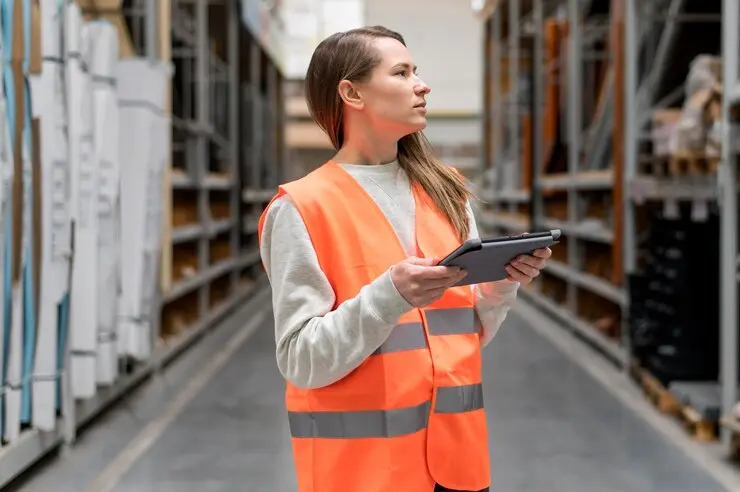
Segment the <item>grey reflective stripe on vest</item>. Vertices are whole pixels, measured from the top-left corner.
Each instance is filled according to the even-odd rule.
[[[412,434],[425,428],[428,422],[430,402],[426,402],[416,406],[398,409],[386,410],[353,411],[301,412],[289,412],[288,417],[292,438],[324,438],[347,439],[370,438],[389,438]],[[468,412],[483,408],[483,392],[480,383],[457,387],[438,387],[435,413],[447,414]]]
[[[446,335],[469,334],[476,333],[477,329],[474,308],[462,308],[428,309],[424,311],[427,321],[429,333],[433,336]]]
[[[430,402],[425,402],[417,406],[390,410],[352,411],[326,412],[289,412],[289,421],[292,438],[339,438],[344,439],[396,437],[415,433],[426,427],[430,408]]]
[[[427,347],[426,337],[421,322],[415,322],[413,323],[406,323],[395,326],[390,335],[386,340],[374,353],[374,355],[410,350],[423,349]]]
[[[430,309],[425,311],[429,332],[431,336],[466,334],[476,333],[478,329],[473,308],[447,308],[445,309]],[[423,349],[427,347],[426,337],[421,323],[417,322],[399,324],[394,328],[389,337],[372,355],[376,355],[411,350]]]
[[[437,390],[437,398],[435,408],[435,413],[459,413],[477,410],[484,408],[482,384],[473,384],[471,385],[448,387],[439,387]]]

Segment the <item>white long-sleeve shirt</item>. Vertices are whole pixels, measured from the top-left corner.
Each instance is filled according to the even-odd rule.
[[[332,288],[321,268],[304,222],[289,197],[284,196],[272,203],[265,217],[260,248],[262,259],[271,284],[275,325],[277,365],[282,375],[294,385],[304,388],[316,388],[329,385],[348,375],[376,350],[389,336],[400,316],[413,308],[400,294],[391,280],[390,269],[362,288],[357,296],[342,303],[334,311],[335,296]],[[365,189],[388,219],[408,255],[415,256],[415,201],[406,173],[395,163],[373,166],[341,164],[343,168]],[[476,311],[482,327],[481,340],[483,346],[487,345],[499,329],[516,297],[519,283],[506,280],[471,287],[475,292]],[[469,203],[470,237],[479,237],[472,210]]]

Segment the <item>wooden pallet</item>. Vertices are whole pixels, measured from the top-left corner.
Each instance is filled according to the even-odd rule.
[[[669,171],[671,175],[685,175],[708,174],[716,173],[719,161],[719,157],[711,157],[703,154],[691,153],[670,156],[669,164]]]
[[[669,175],[669,156],[642,156],[638,162],[638,169],[641,174],[658,177],[664,177]]]
[[[679,416],[685,427],[695,440],[702,442],[711,442],[718,440],[718,432],[719,422],[703,418],[698,412],[688,405],[684,405],[681,409]]]
[[[681,408],[679,402],[661,382],[646,370],[637,367],[636,374],[638,383],[649,400],[661,413],[673,415],[679,415]]]
[[[689,405],[684,404],[667,388],[647,370],[634,366],[631,371],[632,375],[640,386],[650,402],[654,405],[659,412],[676,417],[695,440],[702,442],[710,442],[718,439],[718,428],[719,422],[703,418],[698,412]]]
[[[639,162],[639,171],[643,174],[658,177],[666,177],[687,176],[704,175],[716,173],[719,162],[719,157],[713,157],[698,153],[686,153],[682,154],[661,156],[642,156]]]

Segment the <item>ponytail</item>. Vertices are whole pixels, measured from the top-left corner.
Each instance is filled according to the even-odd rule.
[[[464,178],[452,168],[445,165],[436,157],[430,144],[421,131],[402,137],[398,145],[398,161],[400,166],[407,174],[411,183],[419,185],[431,199],[434,204],[447,218],[462,241],[467,240],[470,230],[470,226],[467,213],[467,202],[472,195],[466,186]]]

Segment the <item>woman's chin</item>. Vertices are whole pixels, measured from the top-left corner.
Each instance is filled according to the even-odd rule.
[[[426,117],[418,117],[411,121],[409,125],[411,129],[410,133],[414,133],[418,131],[421,131],[425,129],[427,125],[427,121]]]

